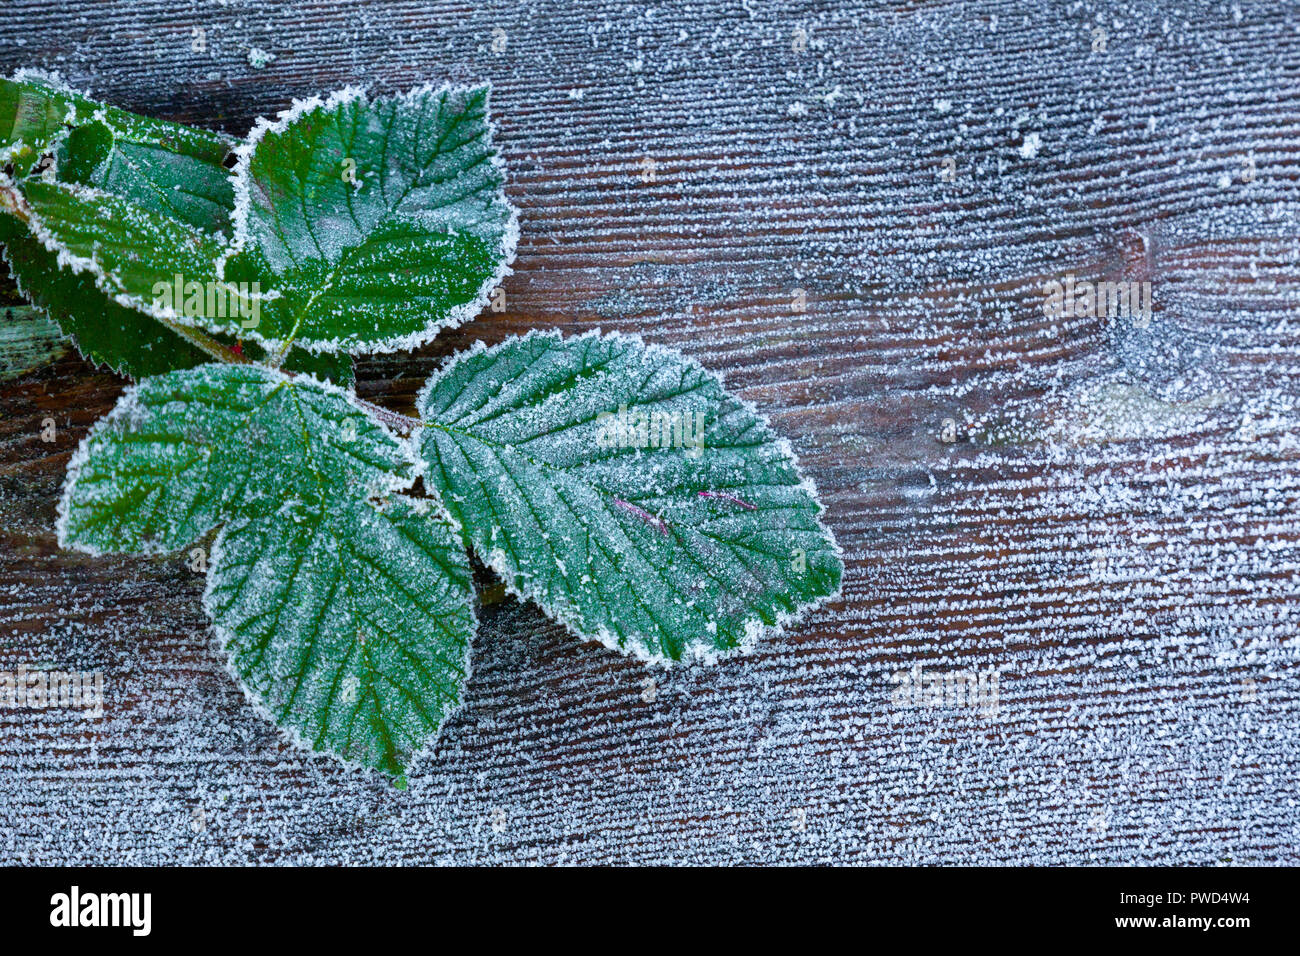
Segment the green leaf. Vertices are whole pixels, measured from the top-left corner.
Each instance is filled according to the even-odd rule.
[[[29,229],[49,250],[57,253],[60,265],[93,277],[98,287],[120,304],[191,325],[199,325],[234,333],[239,330],[239,317],[208,317],[203,295],[197,297],[198,306],[187,310],[159,297],[172,289],[178,276],[183,284],[197,283],[202,287],[217,283],[215,264],[225,245],[220,235],[204,231],[131,199],[90,186],[41,178],[27,180],[20,186],[29,208]]]
[[[224,253],[234,196],[231,176],[222,164],[231,143],[225,137],[112,109],[69,92],[69,128],[58,131],[46,145],[56,162],[52,170],[11,183],[21,194],[28,231],[63,267],[87,276],[116,304],[174,321],[239,335],[243,319],[230,296],[202,296],[173,303],[171,289],[192,283],[223,290],[216,277],[216,260]],[[59,295],[71,315],[81,319],[89,302],[70,288]],[[133,364],[131,355],[108,360],[115,369]],[[35,286],[18,267],[18,279],[28,286]],[[27,253],[20,258],[34,262],[38,257]]]
[[[228,140],[215,134],[203,134],[211,139],[195,139],[198,132],[175,125],[189,137],[139,138],[137,128],[119,129],[98,119],[73,128],[54,148],[58,179],[94,187],[127,199],[140,207],[212,233],[224,233],[230,229],[230,217],[234,205],[233,178],[222,162],[231,148]],[[194,148],[193,152],[178,152],[177,143]]]
[[[262,123],[240,149],[236,172],[235,251],[222,268],[228,281],[259,281],[263,292],[274,289],[280,297],[263,303],[257,336],[271,340],[297,339],[315,350],[384,351],[415,347],[442,329],[473,317],[508,270],[518,233],[515,213],[504,197],[502,169],[491,141],[487,88],[417,89],[407,95],[370,101],[360,90],[347,89],[326,99],[298,103],[274,124]]]
[[[0,215],[0,242],[5,260],[24,294],[47,313],[74,342],[84,357],[117,373],[137,379],[206,363],[211,357],[151,317],[108,299],[89,274],[60,270],[57,255],[30,236],[16,218]]]
[[[726,393],[717,377],[680,355],[627,337],[590,334],[566,340],[554,334],[532,333],[491,348],[463,353],[432,377],[416,403],[425,425],[418,441],[427,484],[438,491],[471,547],[519,592],[580,635],[651,659],[711,658],[749,643],[760,634],[838,592],[843,566],[833,538],[818,520],[821,509],[785,441],[778,439],[753,409]]]
[[[228,137],[118,110],[61,87],[48,78],[30,76],[24,81],[0,80],[0,133],[9,128],[14,139],[22,134],[56,159],[55,183],[68,183],[68,188],[43,182],[36,186],[36,211],[49,220],[42,233],[55,250],[49,249],[12,217],[0,216],[0,240],[14,277],[27,296],[51,314],[87,358],[120,374],[139,378],[209,362],[210,356],[151,317],[121,303],[134,303],[122,284],[109,281],[96,261],[96,234],[73,240],[78,219],[91,219],[98,200],[88,208],[62,203],[54,209],[43,205],[46,190],[64,202],[79,194],[107,193],[149,215],[185,224],[219,237],[219,230],[228,229],[233,202],[232,178],[222,164],[232,145]],[[79,271],[59,269],[59,254],[88,260]],[[29,202],[34,178],[16,184]],[[136,254],[130,236],[125,255]],[[94,187],[84,191],[72,190],[77,186]],[[211,262],[202,270],[211,274]]]
[[[460,701],[474,623],[471,576],[466,556],[451,526],[423,503],[396,494],[413,480],[410,452],[340,390],[309,378],[290,378],[260,366],[205,366],[144,380],[88,436],[72,462],[60,509],[59,543],[94,553],[171,551],[192,544],[215,527],[205,604],[234,669],[254,701],[300,744],[397,775]]]
[[[63,333],[71,337],[82,356],[121,375],[139,379],[210,362],[212,357],[152,317],[108,299],[89,275],[59,269],[57,256],[25,232],[20,222],[12,217],[0,216],[0,250],[23,294],[57,322]],[[318,354],[295,348],[287,354],[283,367],[292,371],[307,372],[346,388],[355,380],[350,355]],[[250,341],[244,350],[253,361],[266,361],[266,351]],[[229,347],[237,341],[235,336],[218,334],[217,339]]]
[[[199,192],[225,208],[220,220],[224,221],[231,206],[229,182],[214,178],[207,171],[220,168],[234,141],[222,135],[132,113],[92,99],[65,86],[57,78],[32,71],[20,71],[12,78],[0,78],[0,151],[21,141],[27,147],[16,166],[16,175],[25,175],[42,152],[53,146],[66,130],[94,123],[98,128],[94,136],[107,138],[112,146],[99,157],[107,162],[102,171],[105,181],[91,184],[112,188],[111,182],[175,185],[183,193],[192,185],[184,175],[164,168],[173,165],[192,172],[210,185],[208,190]],[[74,164],[85,162],[85,155],[73,160]]]
[[[352,497],[325,511],[291,517],[237,518],[229,523],[215,544],[206,605],[230,658],[230,665],[256,701],[306,745],[393,775],[402,774],[414,753],[433,737],[460,700],[469,667],[469,643],[474,630],[472,578],[466,557],[449,526],[416,508],[418,503],[397,497],[382,511]]]
[[[30,170],[45,149],[64,128],[67,120],[76,116],[74,94],[61,88],[53,78],[21,70],[14,78],[0,78],[0,151],[8,150],[17,175],[24,175]]]

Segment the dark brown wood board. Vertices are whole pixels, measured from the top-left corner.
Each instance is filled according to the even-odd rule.
[[[68,457],[125,384],[70,355],[0,385],[0,670],[42,662],[105,673],[105,715],[0,710],[0,860],[7,862],[366,862],[1300,863],[1300,516],[1300,6],[1274,2],[548,3],[6,1],[0,8],[0,70],[39,66],[126,108],[239,134],[298,98],[352,84],[397,91],[425,82],[491,80],[498,134],[523,232],[503,314],[488,313],[418,352],[361,362],[358,393],[404,411],[428,373],[456,349],[535,328],[622,330],[686,351],[771,418],[817,484],[847,561],[843,597],[794,630],[715,666],[656,670],[570,635],[513,599],[484,609],[465,706],[413,766],[408,790],[293,748],[255,714],[227,672],[201,607],[202,581],[183,558],[92,558],[59,550],[52,524]],[[1065,278],[1153,283],[1152,322],[1044,315],[1043,284]],[[996,707],[914,697],[908,683],[996,672]]]

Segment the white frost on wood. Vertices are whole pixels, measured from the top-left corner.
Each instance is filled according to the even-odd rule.
[[[325,9],[307,37],[271,8],[203,11],[213,37],[275,27],[290,56],[240,80],[239,99],[267,108],[319,86],[318,75],[382,77],[395,87],[448,71],[491,75],[526,246],[510,295],[536,324],[603,325],[683,348],[767,410],[816,478],[848,563],[844,600],[793,635],[713,668],[658,672],[572,639],[533,610],[510,603],[485,610],[466,705],[402,791],[282,745],[227,679],[200,606],[201,580],[178,562],[106,559],[72,564],[50,550],[58,460],[30,434],[4,431],[5,462],[23,462],[0,487],[0,669],[25,660],[106,673],[109,707],[98,724],[65,711],[0,712],[0,860],[26,862],[740,862],[1300,864],[1300,525],[1300,362],[1294,70],[1300,23],[1295,5],[1260,1],[1221,17],[1217,7],[1137,0],[1107,6],[1122,22],[1104,56],[1088,54],[1095,6],[834,4],[794,21],[779,4],[609,9],[534,4],[428,7],[397,30],[385,5]],[[1150,233],[1158,313],[1147,331],[1041,316],[1045,276],[1124,277],[1121,234],[1140,227]],[[186,51],[158,45],[157,94],[124,68],[121,49],[71,41],[62,16],[0,22],[0,38],[28,37],[76,80],[160,104],[203,76]],[[917,664],[930,675],[1001,667],[999,710],[895,705],[896,678]],[[148,11],[126,11],[118,28],[148,39]],[[1018,155],[1026,129],[1044,143],[1032,161]],[[807,289],[809,312],[791,316],[789,291]],[[949,447],[934,438],[950,416],[962,438]],[[656,182],[636,177],[645,154],[657,159]],[[489,46],[494,26],[510,38],[495,60]],[[1257,177],[1243,183],[1241,156],[1251,149]],[[813,40],[802,55],[790,47],[798,26]],[[938,178],[950,155],[958,178]]]

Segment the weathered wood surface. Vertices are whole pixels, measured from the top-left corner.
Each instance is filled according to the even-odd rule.
[[[728,862],[732,861],[1300,863],[1300,611],[1297,417],[1300,413],[1300,10],[1292,3],[471,3],[7,2],[0,10],[0,69],[39,65],[128,108],[235,131],[307,94],[355,82],[393,89],[430,81],[488,78],[523,234],[505,316],[488,314],[413,356],[363,364],[361,394],[404,409],[425,375],[453,349],[535,327],[619,329],[686,350],[768,414],[819,485],[848,564],[844,598],[790,634],[712,668],[652,672],[599,646],[578,644],[534,609],[509,602],[485,610],[466,707],[415,765],[407,792],[291,748],[254,714],[226,673],[200,607],[201,580],[178,559],[95,559],[59,552],[51,530],[68,455],[123,384],[71,357],[0,386],[0,669],[38,662],[105,673],[109,706],[99,721],[61,712],[0,711],[0,861]],[[1041,285],[1069,273],[1088,279],[1151,279],[1157,309],[1148,329],[1122,320],[1044,317]],[[1000,669],[998,710],[896,700],[900,672],[928,675]],[[262,70],[249,66],[250,45],[276,55]]]

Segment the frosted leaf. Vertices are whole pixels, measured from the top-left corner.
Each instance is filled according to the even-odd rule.
[[[21,177],[45,151],[57,156],[57,175],[70,182],[110,189],[199,228],[227,228],[234,195],[222,162],[232,143],[225,137],[113,108],[70,90],[48,77],[24,72],[11,79],[0,79],[0,147],[21,140],[27,148],[14,170]],[[206,354],[150,317],[116,303],[98,287],[94,272],[59,269],[59,249],[49,249],[16,218],[0,215],[0,243],[14,278],[25,295],[52,317],[86,357],[121,374],[141,377],[207,362]],[[15,187],[21,190],[26,182],[20,178]]]
[[[469,666],[469,644],[475,627],[471,573],[464,551],[446,521],[418,512],[410,501],[397,497],[381,511],[354,497],[303,517],[292,513],[231,520],[215,543],[205,603],[230,658],[230,666],[255,701],[303,744],[391,774],[401,774],[415,752],[436,735],[445,718],[459,705]]]
[[[169,220],[208,234],[218,243],[224,243],[234,205],[233,179],[223,163],[234,143],[223,135],[130,113],[75,93],[47,77],[21,72],[17,78],[0,80],[0,133],[36,146],[32,159],[47,151],[54,160],[51,175],[57,182],[89,188],[73,193],[88,198],[103,192],[140,211],[146,223]],[[27,297],[52,315],[86,358],[137,379],[210,361],[209,355],[141,310],[166,312],[173,318],[175,310],[157,310],[149,276],[128,286],[105,274],[123,254],[96,256],[95,236],[75,238],[76,217],[90,217],[92,208],[50,208],[40,185],[36,190],[36,236],[15,218],[0,215],[0,241],[14,278]],[[313,372],[342,385],[352,382],[351,362],[313,357],[294,349],[283,362],[286,368]],[[162,271],[152,279],[174,284],[177,273],[184,282],[210,279],[214,264],[202,261],[195,275]],[[202,323],[231,330],[221,340],[230,345],[247,331],[230,323]],[[143,243],[143,262],[151,261],[146,237],[128,236],[124,256],[132,258],[132,241]],[[14,186],[28,196],[34,179],[20,179]],[[215,256],[220,246],[209,245],[207,254]],[[60,258],[73,268],[60,271]]]
[[[91,121],[74,127],[54,145],[55,171],[60,180],[95,187],[121,197],[154,214],[165,215],[208,233],[223,234],[229,230],[234,201],[232,177],[223,164],[232,144],[226,137],[173,124],[159,128],[160,121],[152,120],[142,130],[137,124],[111,125],[102,112]],[[185,130],[183,139],[171,130]],[[184,142],[187,152],[177,148]]]
[[[16,218],[0,215],[0,251],[22,293],[51,317],[85,357],[118,373],[136,379],[203,364],[211,360],[209,355],[152,317],[138,310],[126,307],[105,295],[90,274],[60,269],[57,256],[28,234]],[[294,348],[286,356],[283,366],[289,370],[308,372],[340,385],[351,385],[354,375],[350,357],[345,354],[321,355]],[[266,352],[251,341],[245,345],[245,354],[254,361],[266,358]],[[239,336],[230,334],[214,336],[223,344],[232,345]]]
[[[22,142],[31,152],[24,154],[30,160],[48,152],[55,161],[51,170],[40,179],[90,187],[85,193],[106,192],[144,213],[170,218],[198,230],[219,234],[228,228],[234,197],[231,178],[223,163],[234,142],[222,135],[134,114],[98,102],[59,85],[45,76],[21,73],[13,79],[0,79],[0,148]],[[21,176],[28,168],[16,164],[15,174]]]
[[[708,658],[742,646],[838,591],[842,561],[831,534],[819,523],[821,508],[788,447],[753,409],[727,393],[718,378],[684,356],[623,336],[585,335],[565,340],[555,334],[532,333],[492,348],[463,353],[432,378],[416,403],[425,425],[418,442],[427,484],[438,491],[472,547],[518,592],[581,635],[647,658],[677,660],[688,654]]]
[[[64,121],[73,105],[72,94],[61,89],[50,78],[20,73],[13,78],[0,78],[0,150],[10,150],[9,159],[18,175],[26,174],[39,159],[42,151],[64,128]]]
[[[26,233],[20,221],[0,214],[0,247],[13,276],[25,296],[46,312],[75,343],[79,351],[91,361],[136,379],[205,363],[210,357],[150,316],[113,302],[98,288],[92,276],[59,269],[58,256]]]
[[[268,340],[296,339],[314,350],[387,351],[416,346],[443,328],[472,318],[507,271],[517,237],[516,217],[503,192],[504,175],[491,139],[487,88],[422,88],[398,97],[370,100],[356,89],[297,104],[273,124],[263,121],[240,149],[236,172],[235,250],[222,265],[227,281],[258,281],[279,296],[263,303],[263,320],[254,334]]]
[[[470,573],[464,552],[447,520],[395,493],[410,484],[414,469],[407,449],[336,388],[309,378],[291,378],[258,366],[205,366],[144,380],[86,438],[69,468],[58,526],[60,544],[92,553],[176,551],[220,527],[211,555],[205,603],[235,673],[253,700],[298,743],[396,775],[460,701],[474,624]]]
[[[53,76],[30,70],[20,70],[11,78],[0,78],[0,149],[20,140],[33,151],[27,157],[33,161],[66,130],[97,119],[111,130],[120,144],[165,149],[168,154],[220,164],[234,142],[222,135],[132,113],[101,102],[69,88]]]
[[[200,325],[232,332],[238,330],[238,317],[218,318],[159,304],[159,288],[170,287],[176,278],[205,287],[216,281],[215,263],[225,246],[222,238],[135,200],[86,185],[42,178],[25,181],[21,187],[30,211],[30,230],[49,250],[58,254],[59,265],[90,274],[104,292],[121,304],[190,325]],[[205,311],[204,297],[199,296],[199,312]]]

